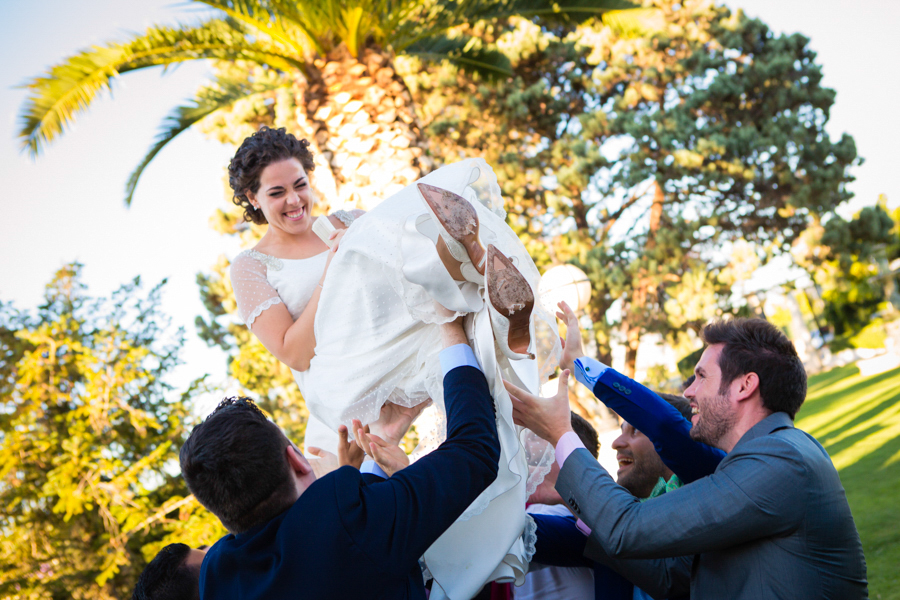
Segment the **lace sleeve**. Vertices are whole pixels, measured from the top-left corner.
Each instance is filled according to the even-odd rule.
[[[234,259],[230,269],[230,275],[239,317],[244,321],[248,328],[252,326],[253,322],[264,310],[282,302],[277,292],[269,283],[266,276],[267,268],[265,263],[255,258],[248,252],[243,252]]]

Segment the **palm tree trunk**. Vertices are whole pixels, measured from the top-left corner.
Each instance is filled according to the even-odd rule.
[[[433,165],[424,150],[425,146],[410,92],[393,67],[391,56],[376,45],[366,48],[357,59],[342,45],[325,57],[315,60],[309,74],[309,83],[299,104],[305,108],[305,119],[323,159],[329,166],[334,178],[337,197],[331,201],[335,208],[370,207],[427,173]]]

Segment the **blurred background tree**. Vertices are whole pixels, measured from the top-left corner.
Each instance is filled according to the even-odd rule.
[[[882,347],[884,342],[884,321],[880,316],[895,316],[895,307],[889,302],[894,291],[894,277],[889,276],[889,263],[900,257],[900,211],[894,211],[893,219],[886,209],[886,198],[881,197],[876,205],[863,208],[852,219],[846,220],[836,214],[823,223],[816,221],[796,240],[792,252],[794,262],[809,274],[822,301],[821,307],[813,306],[812,310],[820,309],[823,322],[834,336],[830,344],[834,352],[850,347]]]
[[[202,380],[193,382],[184,392],[176,392],[164,379],[177,362],[183,332],[166,333],[166,318],[157,310],[163,283],[144,293],[138,279],[116,290],[108,300],[88,297],[80,281],[81,264],[73,263],[59,270],[47,286],[44,302],[33,316],[0,303],[0,501],[5,515],[0,530],[0,596],[7,598],[128,598],[138,573],[163,543],[182,541],[196,545],[213,542],[224,533],[222,526],[189,495],[177,468],[177,451],[193,419],[192,399],[205,388]]]

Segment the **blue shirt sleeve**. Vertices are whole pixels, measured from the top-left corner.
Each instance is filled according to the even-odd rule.
[[[471,348],[468,344],[458,344],[444,349],[440,352],[439,357],[442,369],[442,373],[445,377],[449,372],[455,368],[463,366],[472,366],[480,371],[482,370]]]
[[[375,461],[367,459],[362,464],[360,467],[360,473],[367,474],[371,474],[376,475],[384,479],[388,479],[390,477],[383,470]]]

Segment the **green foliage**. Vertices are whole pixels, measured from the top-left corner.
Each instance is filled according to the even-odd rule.
[[[635,36],[629,27],[606,25],[610,19],[542,26],[524,18],[510,19],[507,26],[474,27],[469,31],[506,52],[516,73],[508,85],[495,88],[470,79],[450,67],[410,63],[403,70],[424,121],[434,155],[448,160],[459,155],[481,155],[496,168],[507,202],[509,220],[539,265],[574,261],[588,272],[595,290],[590,309],[602,355],[614,337],[624,335],[632,365],[640,335],[654,331],[673,338],[698,330],[707,319],[746,309],[730,305],[731,286],[751,273],[740,264],[758,264],[759,247],[783,253],[814,216],[827,216],[848,197],[849,167],[859,162],[850,136],[832,141],[824,130],[835,93],[821,86],[821,69],[803,35],[774,35],[764,23],[704,1],[651,0],[643,4],[656,23],[650,35]],[[744,243],[743,259],[721,250]]]
[[[143,294],[138,278],[114,292],[109,299],[88,298],[80,281],[81,264],[71,264],[60,270],[46,288],[45,301],[33,315],[16,311],[10,304],[0,304],[0,500],[4,516],[0,529],[0,596],[11,598],[126,598],[148,556],[143,548],[157,547],[168,540],[209,541],[221,536],[221,527],[189,496],[177,470],[177,450],[191,421],[191,399],[205,388],[201,378],[180,394],[164,381],[177,362],[183,334],[166,334],[166,320],[158,308],[162,284]],[[183,527],[200,525],[187,534]]]
[[[859,347],[855,341],[867,344],[875,343],[869,337],[856,335],[872,321],[874,315],[887,307],[888,296],[884,276],[888,261],[894,258],[900,243],[898,232],[900,222],[887,213],[882,203],[864,208],[849,221],[836,215],[821,225],[815,222],[799,237],[792,251],[794,261],[811,275],[824,302],[823,316],[836,335],[831,347],[835,350],[850,347]]]

